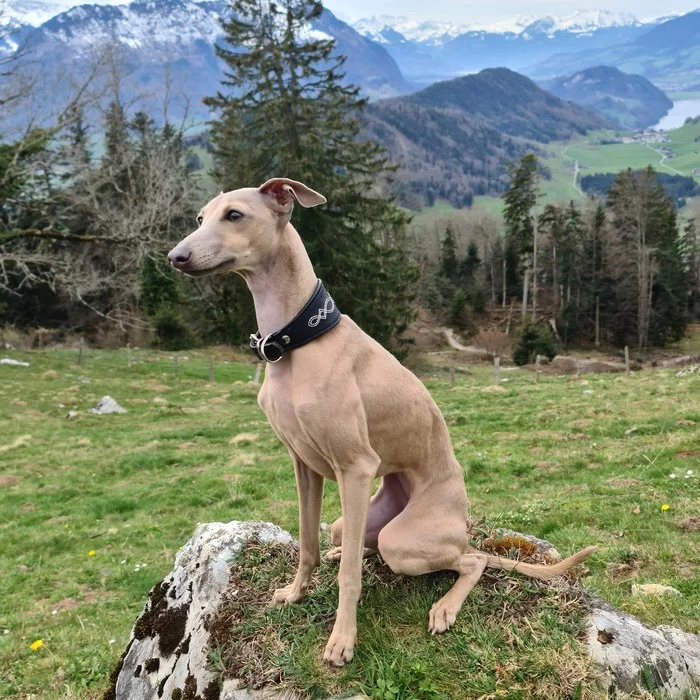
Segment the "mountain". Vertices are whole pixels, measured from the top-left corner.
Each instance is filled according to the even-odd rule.
[[[46,15],[62,7],[60,1],[12,0],[10,21],[16,31],[0,45],[0,56],[13,52],[21,41],[24,56],[39,75],[51,76],[45,99],[57,101],[56,91],[78,80],[106,47],[116,56],[129,75],[123,80],[127,99],[140,94],[155,105],[161,106],[166,83],[170,85],[177,113],[182,113],[188,104],[193,116],[207,117],[200,98],[216,93],[220,86],[223,66],[215,54],[214,45],[223,40],[220,19],[230,13],[230,5],[224,0],[135,0],[127,4],[84,4],[58,13],[45,20]],[[327,10],[306,29],[310,38],[335,38],[338,53],[348,57],[344,68],[348,81],[358,85],[369,96],[390,96],[407,92],[409,88],[396,63],[382,46],[363,36]],[[36,28],[29,26],[28,22],[41,22]]]
[[[561,77],[541,83],[543,88],[562,99],[577,103],[599,114],[619,128],[635,130],[642,129],[656,124],[674,104],[663,91],[656,87],[643,76],[626,74],[616,68],[607,66],[598,66],[579,71],[566,77]]]
[[[607,121],[584,108],[551,95],[528,78],[505,68],[497,68],[435,84],[415,94],[374,102],[368,108],[368,133],[386,146],[393,160],[402,164],[396,178],[405,204],[414,207],[432,203],[437,196],[446,199],[457,207],[470,205],[473,195],[503,191],[507,178],[507,163],[531,151],[542,151],[542,144],[557,139],[569,139],[572,135],[610,126]]]
[[[602,10],[580,10],[563,17],[519,17],[489,25],[462,25],[452,22],[418,22],[401,17],[381,16],[360,20],[353,25],[361,33],[384,46],[395,59],[405,76],[415,81],[428,82],[437,76],[441,78],[472,72],[494,65],[523,69],[558,53],[605,48],[631,41],[654,25],[657,21],[643,22],[628,14],[617,14]]]
[[[599,51],[584,50],[573,53],[568,52],[536,65],[528,72],[541,79],[553,78],[553,73],[566,73],[601,64],[613,65],[626,72],[634,72],[652,80],[665,90],[677,90],[700,89],[700,9],[687,14],[669,19],[645,31],[634,39]]]

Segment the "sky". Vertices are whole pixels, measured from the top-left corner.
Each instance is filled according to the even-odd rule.
[[[614,12],[628,12],[641,19],[666,15],[674,11],[687,12],[700,7],[700,0],[672,0],[662,3],[657,0],[637,0],[633,3],[628,0],[609,0],[589,2],[582,0],[562,0],[558,1],[544,0],[503,0],[487,3],[482,0],[381,0],[325,0],[324,5],[345,21],[358,19],[382,14],[401,16],[419,20],[453,21],[461,24],[488,23],[521,15],[548,15],[563,16],[572,13],[578,9],[605,9]]]

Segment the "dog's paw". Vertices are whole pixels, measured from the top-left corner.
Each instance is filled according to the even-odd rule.
[[[293,583],[282,588],[276,589],[273,594],[271,603],[273,607],[281,607],[285,605],[297,602],[305,596],[305,590]]]
[[[336,546],[338,547],[333,547],[325,553],[325,559],[333,561],[340,561],[342,554],[342,546]],[[377,550],[365,547],[363,550],[362,557],[363,559],[377,553]]]
[[[440,634],[451,628],[455,623],[459,609],[455,610],[448,602],[441,600],[431,607],[429,615],[429,631],[433,634]]]
[[[334,628],[325,649],[323,660],[328,663],[334,666],[339,667],[343,666],[353,658],[355,641],[356,641],[356,630],[340,632]]]

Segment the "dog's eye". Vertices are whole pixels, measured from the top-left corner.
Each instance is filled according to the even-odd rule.
[[[203,221],[203,217],[200,215],[196,217],[197,224],[201,226],[201,225]]]
[[[232,210],[227,213],[226,218],[231,221],[237,221],[243,217],[243,215],[240,211],[234,210]]]

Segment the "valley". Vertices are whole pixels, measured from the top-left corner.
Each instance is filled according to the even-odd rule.
[[[689,176],[700,184],[700,120],[665,132],[667,140],[661,143],[621,142],[614,143],[613,140],[632,139],[632,134],[607,130],[594,131],[585,136],[576,136],[569,140],[552,142],[545,147],[545,156],[538,159],[551,175],[551,179],[542,179],[540,187],[542,194],[539,205],[585,200],[588,196],[580,189],[580,178],[599,173],[616,173],[627,168],[642,169],[651,166],[660,173]],[[438,200],[433,207],[425,207],[413,217],[414,226],[424,226],[447,217],[458,216],[478,217],[484,215],[500,217],[502,209],[502,200],[496,196],[475,196],[471,210],[457,210],[444,200]],[[697,208],[696,198],[690,198],[685,206],[693,210]]]

